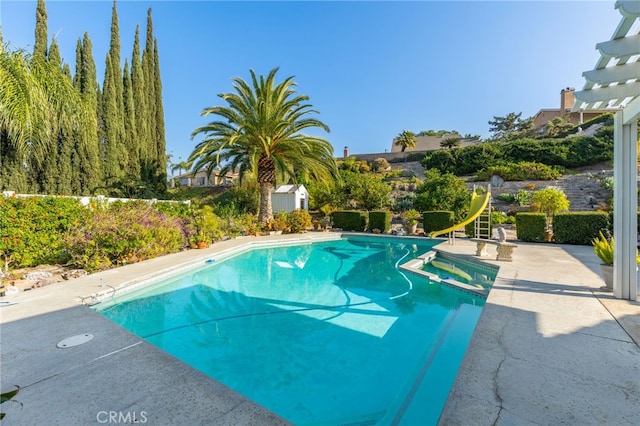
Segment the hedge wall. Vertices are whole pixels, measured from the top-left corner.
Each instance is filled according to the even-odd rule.
[[[540,242],[544,241],[544,233],[546,226],[546,217],[544,213],[520,212],[516,216],[516,226],[517,238],[522,241],[533,242]]]
[[[380,229],[381,233],[385,233],[389,232],[391,224],[392,213],[389,211],[369,211],[369,224],[368,228],[371,230],[376,229]]]
[[[554,239],[556,243],[567,244],[590,245],[592,240],[597,237],[599,232],[609,229],[609,213],[601,211],[594,211],[592,212],[572,212],[556,214],[553,219],[553,225]]]
[[[337,211],[332,214],[333,224],[332,226],[335,228],[339,228],[345,231],[353,231],[362,232],[366,229],[367,219],[367,212],[361,211]]]
[[[428,234],[430,232],[445,229],[449,227],[454,225],[454,211],[449,211],[440,210],[438,211],[431,211],[423,212],[423,226],[424,232]]]

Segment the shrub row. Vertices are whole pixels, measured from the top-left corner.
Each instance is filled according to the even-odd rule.
[[[381,233],[385,233],[389,231],[391,223],[392,214],[390,211],[382,210],[373,211],[369,212],[365,211],[360,211],[351,210],[347,211],[337,211],[332,214],[333,227],[348,231],[363,232],[368,229],[370,230],[379,229]]]
[[[535,139],[527,138],[515,140],[507,143],[501,142],[487,142],[475,145],[431,152],[422,161],[422,165],[428,169],[435,168],[443,172],[450,172],[460,176],[474,174],[487,167],[502,165],[506,163],[537,162],[552,166],[557,166],[569,168],[583,166],[613,159],[613,133],[611,127],[604,127],[593,136],[583,136],[561,139]]]

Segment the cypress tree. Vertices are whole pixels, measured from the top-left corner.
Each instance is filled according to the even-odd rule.
[[[146,181],[149,168],[149,151],[148,146],[150,142],[150,130],[147,118],[147,100],[145,86],[144,74],[141,59],[139,36],[139,26],[136,26],[132,56],[132,67],[131,71],[132,89],[134,97],[134,101],[137,136],[138,136],[137,142],[139,154],[140,168],[141,179]]]
[[[110,47],[107,55],[103,88],[103,103],[105,147],[105,176],[110,186],[121,181],[124,176],[124,170],[128,163],[125,138],[124,121],[123,115],[124,111],[122,75],[122,70],[120,66],[120,48],[119,31],[116,1],[113,2]]]
[[[92,51],[92,43],[86,31],[82,41],[78,40],[76,51],[76,73],[74,79],[74,85],[88,105],[90,110],[94,112],[94,118],[85,129],[77,129],[75,137],[74,180],[74,194],[92,195],[95,189],[101,186],[103,165],[103,157],[101,153],[101,147],[98,128],[98,122],[101,110],[101,103],[98,102],[99,92],[96,73],[96,68]]]
[[[136,125],[136,116],[131,76],[127,59],[125,61],[123,77],[124,111],[124,124],[126,136],[128,157],[127,175],[132,177],[136,181],[140,181],[140,165],[139,146],[137,138]]]
[[[158,191],[162,193],[166,192],[166,183],[167,179],[166,172],[167,167],[166,152],[166,144],[164,118],[164,113],[162,95],[162,85],[160,75],[159,57],[157,40],[154,40],[154,68],[155,98],[156,112],[155,125],[156,133],[157,155],[157,172],[156,187]]]
[[[146,176],[149,183],[154,186],[155,180],[158,154],[155,130],[156,124],[156,105],[154,61],[153,53],[154,49],[153,27],[150,7],[147,14],[147,22],[145,46],[142,56],[142,62],[147,111],[145,119],[150,132],[147,142],[147,152],[148,156],[146,160],[147,166],[147,172]]]
[[[34,49],[33,56],[39,56],[43,59],[47,57],[48,32],[47,25],[47,13],[44,0],[38,0],[37,3],[36,14],[35,37]]]

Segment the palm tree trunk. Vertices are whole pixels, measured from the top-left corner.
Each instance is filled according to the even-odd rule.
[[[260,182],[260,203],[258,215],[258,220],[263,223],[267,223],[273,218],[272,209],[272,205],[271,194],[273,187],[272,182]]]

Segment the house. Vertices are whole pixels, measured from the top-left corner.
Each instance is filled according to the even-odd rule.
[[[238,173],[234,172],[229,172],[224,175],[219,175],[219,169],[214,169],[213,173],[209,177],[205,168],[194,172],[189,172],[170,178],[170,187],[180,186],[185,187],[202,187],[225,186],[231,185],[238,178]]]
[[[440,150],[443,149],[442,142],[448,139],[457,139],[459,142],[459,147],[464,147],[476,144],[481,142],[480,140],[472,138],[465,138],[456,133],[451,133],[449,134],[445,134],[438,136],[416,136],[416,146],[413,148],[409,148],[404,152],[416,152]],[[391,153],[402,152],[402,147],[395,144],[396,139],[394,138],[391,145]]]
[[[548,122],[557,117],[562,117],[569,122],[575,125],[581,124],[605,113],[610,113],[618,111],[618,108],[601,109],[591,109],[587,111],[572,111],[575,102],[574,93],[576,88],[567,87],[561,90],[560,104],[560,108],[542,109],[537,112],[533,117],[534,129],[543,131]]]
[[[273,212],[289,212],[300,209],[308,210],[308,193],[305,187],[302,185],[288,184],[290,185],[281,185],[274,189],[272,193],[272,208]]]

